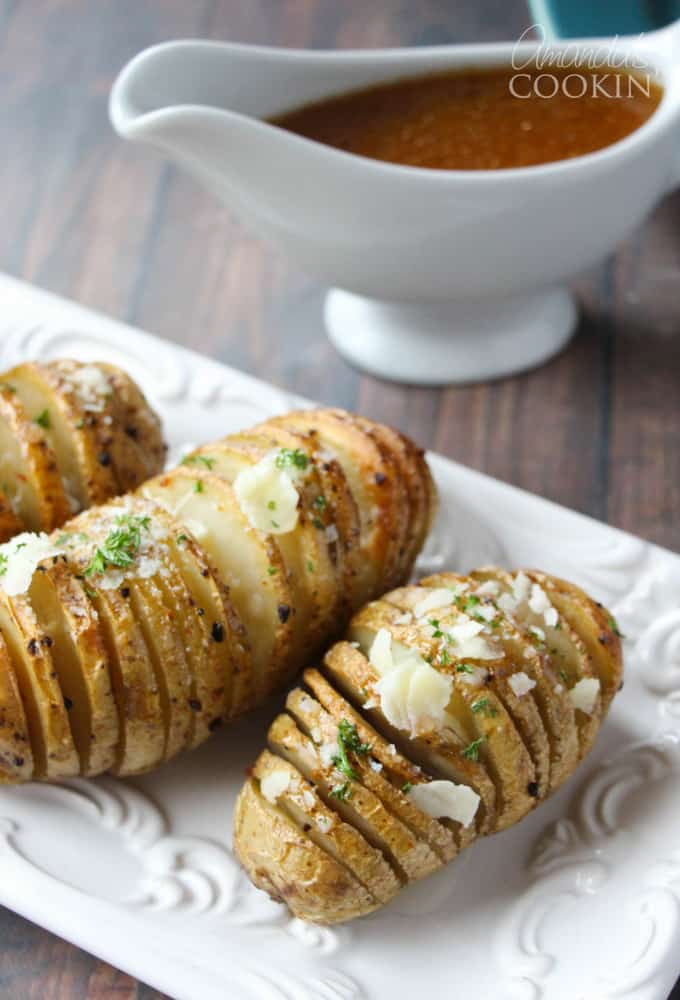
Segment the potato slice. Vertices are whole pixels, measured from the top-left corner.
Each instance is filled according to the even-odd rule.
[[[596,678],[595,670],[584,642],[560,614],[555,626],[547,626],[544,615],[533,612],[526,602],[521,601],[511,615],[525,635],[543,656],[549,657],[553,670],[568,692],[581,680]],[[578,732],[581,759],[590,751],[599,730],[602,704],[601,695],[597,695],[591,714],[578,709],[574,712]],[[481,580],[492,580],[498,583],[503,593],[510,597],[514,597],[514,587],[518,574],[511,574],[498,569],[480,570],[475,577]]]
[[[592,661],[595,672],[601,682],[603,712],[607,711],[611,701],[620,688],[622,680],[622,660],[620,634],[615,620],[603,606],[592,599],[573,583],[535,571],[529,571],[527,575],[535,582],[543,587],[552,603],[572,629],[582,640]]]
[[[34,772],[34,760],[28,724],[13,663],[5,639],[0,631],[0,785],[17,783],[30,780]]]
[[[295,610],[280,551],[271,537],[263,538],[250,524],[242,512],[228,483],[215,474],[181,466],[170,475],[159,477],[144,485],[140,492],[166,509],[194,535],[208,554],[220,577],[229,589],[231,599],[245,628],[252,653],[253,694],[259,701],[283,682],[291,667],[289,655]]]
[[[50,531],[69,517],[71,510],[64,491],[55,456],[46,437],[46,429],[40,424],[49,421],[49,416],[41,412],[29,415],[11,385],[3,381],[0,385],[0,486],[21,522],[29,529],[35,531]]]
[[[10,540],[15,535],[23,531],[24,526],[12,507],[9,498],[0,490],[0,544]]]
[[[474,837],[475,833],[486,833],[495,828],[497,814],[496,789],[483,764],[462,753],[470,741],[457,735],[450,727],[416,737],[409,736],[390,724],[380,710],[378,699],[371,696],[378,675],[367,659],[352,643],[341,642],[334,645],[324,657],[324,668],[330,675],[335,686],[386,740],[391,740],[387,752],[396,759],[400,756],[405,760],[411,761],[434,778],[470,786],[480,797],[480,804],[474,824],[468,829],[455,829],[459,848],[466,846]],[[410,776],[406,780],[414,784],[414,777]]]
[[[259,781],[262,791],[262,783],[273,777],[281,784],[287,779],[286,788],[276,796],[276,804],[314,843],[328,854],[339,864],[347,868],[377,901],[385,903],[394,896],[401,886],[399,881],[380,851],[370,845],[356,829],[348,823],[342,821],[334,810],[328,808],[315,789],[291,763],[265,750],[253,766],[253,777]]]
[[[166,736],[166,730],[158,681],[142,631],[132,609],[129,588],[124,585],[119,589],[88,589],[98,616],[102,634],[107,650],[113,690],[118,708],[121,730],[117,756],[111,770],[114,774],[127,775],[142,773],[159,764],[163,759]]]
[[[387,589],[387,569],[393,557],[393,542],[400,516],[396,514],[395,488],[389,478],[390,469],[376,443],[348,419],[349,415],[339,410],[306,410],[287,414],[283,419],[286,427],[298,429],[305,433],[315,432],[322,447],[337,459],[343,470],[358,510],[360,529],[360,548],[361,558],[356,579],[355,603],[357,607],[381,590]]]
[[[344,865],[340,864],[310,838],[280,809],[268,802],[261,794],[258,782],[250,778],[240,793],[236,804],[234,822],[234,846],[237,856],[255,884],[274,898],[285,902],[293,914],[307,921],[329,924],[342,922],[375,909],[380,905]]]
[[[250,685],[250,652],[244,627],[231,602],[228,590],[220,581],[206,554],[196,540],[162,508],[155,505],[151,517],[164,523],[167,534],[165,543],[168,551],[189,592],[188,602],[203,623],[209,640],[205,655],[197,665],[197,686],[200,692],[197,696],[204,705],[203,711],[207,713],[209,733],[219,727],[224,719],[231,718],[243,712],[252,700]]]
[[[105,645],[99,631],[97,618],[75,573],[63,555],[41,561],[34,573],[29,590],[29,597],[42,633],[50,638],[52,656],[69,715],[74,742],[81,762],[81,775],[99,774],[109,769],[115,763],[120,731],[118,713],[111,682]]]
[[[352,765],[361,773],[363,783],[383,800],[386,806],[411,829],[414,835],[427,843],[442,861],[450,861],[459,851],[451,827],[457,828],[458,824],[440,822],[419,810],[408,797],[404,789],[428,780],[422,769],[405,760],[386,739],[365,721],[342,696],[338,694],[318,670],[308,668],[303,675],[304,682],[318,701],[338,725],[344,720],[354,726],[361,743],[370,746],[370,756],[357,755]]]
[[[317,651],[319,643],[327,628],[328,609],[336,606],[340,589],[323,532],[314,527],[312,520],[303,507],[296,527],[292,531],[274,536],[287,572],[287,577],[294,594],[295,613],[292,655],[298,664],[304,662]],[[253,466],[273,447],[261,441],[229,439],[214,446],[206,446],[183,460],[190,464],[208,463],[212,471],[232,484],[240,472]],[[315,497],[319,495],[318,477],[314,476],[316,482]],[[302,491],[302,504],[308,491]]]
[[[100,362],[96,365],[106,376],[112,389],[112,394],[108,402],[114,428],[118,429],[120,437],[114,441],[113,460],[121,492],[136,488],[140,483],[163,470],[168,446],[163,441],[160,421],[157,415],[149,405],[140,388],[126,372],[109,363]]]
[[[52,638],[43,634],[30,602],[25,596],[9,597],[0,590],[0,625],[15,671],[26,715],[34,761],[34,778],[56,780],[80,774],[80,761],[73,740],[69,719],[54,663],[50,653]]]
[[[311,456],[320,481],[320,490],[318,496],[311,495],[312,507],[310,518],[318,527],[318,521],[326,526],[326,535],[342,593],[345,610],[354,611],[363,603],[361,596],[357,595],[356,580],[361,573],[360,522],[358,508],[341,464],[329,450],[324,448],[315,427],[311,427],[306,431],[301,427],[288,426],[286,415],[268,421],[259,427],[263,434],[271,433],[273,429],[298,436],[303,451]],[[333,534],[337,534],[337,540],[332,539]]]
[[[289,726],[283,741],[279,745],[275,725],[270,730],[270,743],[279,753],[293,755],[293,762],[308,780],[313,780],[327,803],[331,804],[345,820],[356,826],[365,838],[383,853],[401,879],[407,881],[419,878],[436,870],[443,864],[427,843],[418,840],[407,826],[391,812],[380,798],[364,784],[359,771],[359,780],[349,780],[327,757],[326,748],[338,745],[338,724],[311,695],[298,688],[290,692],[286,701],[286,707],[296,721],[295,731]]]
[[[450,573],[422,580],[417,587],[401,588],[387,595],[386,602],[400,611],[410,612],[428,594],[426,589],[457,588],[456,604],[426,613],[419,623],[414,621],[406,630],[425,631],[429,635],[435,631],[440,638],[430,643],[426,655],[437,664],[439,656],[447,659],[447,673],[455,669],[457,679],[475,692],[471,705],[473,712],[490,719],[497,717],[496,698],[502,703],[530,755],[535,771],[535,780],[528,788],[528,794],[540,799],[545,797],[550,790],[551,750],[549,739],[532,690],[523,691],[514,687],[519,682],[536,685],[542,675],[540,669],[536,673],[536,656],[527,662],[523,654],[532,650],[529,644],[519,653],[517,645],[513,645],[509,631],[512,627],[503,614],[489,598],[473,594],[469,578]],[[491,663],[477,661],[468,655],[457,655],[455,642],[449,642],[446,629],[468,619],[482,626],[485,631],[481,634],[492,642],[496,655]],[[486,670],[484,685],[476,683],[479,670]],[[401,618],[392,611],[392,618]]]
[[[499,696],[492,679],[504,666],[502,653],[495,659],[482,662],[466,655],[463,659],[456,656],[454,646],[445,663],[438,658],[438,642],[413,625],[398,625],[395,620],[399,618],[399,610],[385,601],[379,601],[365,607],[353,620],[351,635],[359,641],[362,651],[367,655],[378,630],[384,627],[402,647],[416,649],[436,670],[453,678],[453,688],[447,711],[469,741],[462,754],[476,757],[483,763],[496,786],[497,804],[496,830],[506,829],[534,807],[538,788],[536,769],[528,751],[503,700]],[[468,682],[471,675],[462,669],[469,664],[487,674],[474,685]],[[442,627],[455,623],[461,614],[456,610],[448,610],[446,617],[439,611]],[[486,699],[488,711],[476,711],[481,698]]]
[[[45,365],[32,365],[22,380],[22,386],[30,377],[36,393],[50,393],[48,411],[53,428],[54,440],[69,490],[78,501],[81,509],[105,502],[120,491],[112,466],[110,452],[110,432],[103,420],[103,400],[97,401],[98,393],[87,393],[86,399],[93,399],[90,403],[84,401],[82,388],[78,384],[78,375],[83,366],[78,362],[67,360],[54,360]]]

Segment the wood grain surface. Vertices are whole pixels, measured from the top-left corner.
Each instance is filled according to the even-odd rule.
[[[358,409],[402,427],[422,443],[481,470],[677,550],[680,539],[680,192],[664,199],[652,217],[614,257],[576,282],[583,309],[579,333],[560,357],[534,373],[477,387],[434,390],[401,388],[358,375],[337,357],[324,337],[321,319],[323,288],[245,232],[227,210],[149,149],[127,145],[113,134],[107,119],[107,93],[117,72],[134,53],[152,43],[183,36],[314,47],[410,45],[515,38],[531,21],[521,0],[195,0],[0,0],[0,190],[2,194],[0,269],[322,401]],[[4,910],[0,910],[0,996],[5,1000],[125,1000],[161,995]]]

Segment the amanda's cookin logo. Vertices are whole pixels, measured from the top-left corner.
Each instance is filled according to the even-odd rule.
[[[535,97],[549,99],[561,95],[575,100],[586,97],[619,98],[631,98],[637,96],[650,96],[654,78],[647,63],[635,52],[630,40],[626,42],[625,52],[620,49],[618,36],[601,45],[571,43],[559,48],[552,47],[546,40],[542,25],[535,24],[526,29],[515,44],[512,56],[512,74],[508,86],[513,97],[526,100]]]

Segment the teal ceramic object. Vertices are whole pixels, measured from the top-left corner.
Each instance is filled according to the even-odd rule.
[[[663,27],[680,18],[680,0],[594,0],[529,0],[529,6],[534,23],[543,26],[547,37],[562,38],[609,37],[616,35],[635,35],[641,32],[650,32]]]

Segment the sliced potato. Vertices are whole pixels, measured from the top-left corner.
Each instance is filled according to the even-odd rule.
[[[534,571],[527,573],[529,577],[544,588],[552,603],[572,629],[583,641],[601,685],[603,710],[606,712],[614,696],[620,688],[622,677],[622,661],[620,635],[615,619],[602,605],[596,602],[575,585],[564,580]]]
[[[50,636],[43,633],[29,600],[24,596],[9,597],[0,590],[0,625],[15,671],[28,723],[31,746],[35,763],[34,778],[56,780],[80,774],[80,761],[73,739],[68,715],[58,677],[50,652],[52,641]]]
[[[29,780],[33,777],[34,769],[33,751],[28,723],[18,682],[10,654],[4,638],[0,631],[0,784],[11,784]]]
[[[66,520],[72,512],[66,497],[58,470],[56,458],[48,442],[45,429],[41,424],[50,420],[44,413],[28,414],[11,385],[3,382],[0,386],[0,487],[20,520],[30,531],[49,531]]]
[[[400,882],[380,851],[370,845],[354,827],[340,819],[334,811],[328,808],[316,791],[289,762],[264,750],[253,767],[253,776],[261,783],[272,777],[282,785],[287,777],[287,784],[276,798],[276,805],[286,813],[322,850],[348,869],[376,900],[385,903],[400,889]]]
[[[252,653],[253,694],[259,701],[283,682],[282,665],[289,662],[287,658],[292,636],[292,622],[295,612],[280,550],[269,535],[264,539],[250,524],[242,512],[228,483],[215,474],[181,466],[170,475],[156,478],[143,486],[141,493],[166,509],[191,532],[208,554],[219,575],[229,589],[230,597],[245,628]]]
[[[291,912],[307,920],[316,920],[325,924],[340,922],[379,907],[379,903],[345,866],[340,864],[310,838],[280,809],[266,800],[261,794],[258,782],[250,778],[239,797],[234,818],[234,845],[237,855],[255,883],[272,897],[286,902]]]
[[[364,721],[348,702],[339,695],[317,669],[307,669],[303,676],[304,682],[338,726],[344,721],[355,727],[360,742],[370,748],[370,755],[356,755],[353,766],[360,772],[362,782],[381,799],[390,810],[410,828],[415,836],[427,843],[443,861],[451,860],[458,852],[456,841],[452,830],[438,820],[426,815],[413,804],[404,790],[428,780],[422,769],[405,760],[384,737]],[[450,827],[457,828],[451,821]]]
[[[15,535],[23,531],[24,526],[18,516],[15,512],[9,499],[0,488],[0,544],[7,542]]]
[[[113,391],[109,400],[113,425],[120,433],[120,439],[114,442],[113,460],[121,492],[133,489],[146,479],[161,472],[165,462],[167,447],[163,440],[159,418],[149,405],[140,388],[122,369],[108,363],[96,364],[107,377]]]
[[[29,587],[29,597],[43,635],[50,637],[52,656],[69,715],[73,737],[81,763],[81,773],[85,775],[103,773],[115,763],[119,737],[119,722],[104,643],[99,631],[98,621],[79,581],[63,555],[40,563]]]

